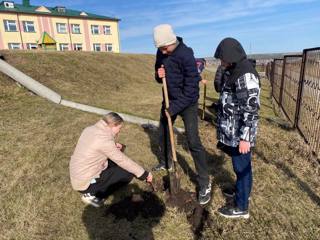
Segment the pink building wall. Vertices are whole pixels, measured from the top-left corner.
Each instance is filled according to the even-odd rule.
[[[87,20],[83,20],[85,40],[86,46],[86,51],[90,51],[91,50],[90,46],[91,46],[90,40],[89,33],[88,21]]]

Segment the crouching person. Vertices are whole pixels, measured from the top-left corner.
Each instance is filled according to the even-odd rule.
[[[76,147],[70,161],[70,178],[73,189],[82,193],[82,201],[95,207],[99,207],[103,204],[104,200],[108,195],[122,186],[129,184],[134,177],[147,182],[152,182],[152,174],[148,172],[138,164],[125,155],[122,151],[124,146],[114,141],[123,126],[123,119],[116,113],[110,112],[95,124],[84,129],[79,139]]]

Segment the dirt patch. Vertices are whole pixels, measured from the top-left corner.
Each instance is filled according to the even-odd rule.
[[[203,229],[204,229],[205,225],[212,225],[213,221],[210,217],[209,212],[206,208],[206,206],[202,206],[197,202],[197,198],[196,193],[186,191],[181,188],[174,194],[170,194],[169,187],[170,187],[169,178],[168,176],[164,176],[163,178],[159,180],[154,182],[155,188],[159,191],[164,191],[166,196],[165,201],[167,206],[172,207],[176,207],[179,211],[184,212],[187,216],[188,221],[194,234],[195,239],[201,238]]]

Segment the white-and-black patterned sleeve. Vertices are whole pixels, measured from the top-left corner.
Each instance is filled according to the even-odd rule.
[[[260,99],[259,101],[260,93],[259,79],[253,73],[247,73],[236,80],[236,96],[239,104],[240,114],[240,123],[239,121],[240,127],[240,139],[246,141],[251,142],[255,139],[257,131],[258,116],[258,112],[260,108]]]

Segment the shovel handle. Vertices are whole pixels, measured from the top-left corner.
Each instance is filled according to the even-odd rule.
[[[177,161],[176,151],[174,139],[174,135],[172,122],[170,114],[166,114],[167,117],[169,130],[170,140],[172,155],[174,163],[178,162]],[[170,108],[169,107],[169,103],[168,92],[166,78],[164,78],[166,77],[162,78],[163,83],[163,87],[165,102],[166,109]]]
[[[163,87],[164,94],[165,106],[167,110],[169,107],[169,100],[168,95],[167,84],[165,76],[163,79],[162,77]]]
[[[204,84],[204,88],[203,103],[203,108],[202,115],[201,119],[204,120],[205,115],[206,103],[206,84]]]

